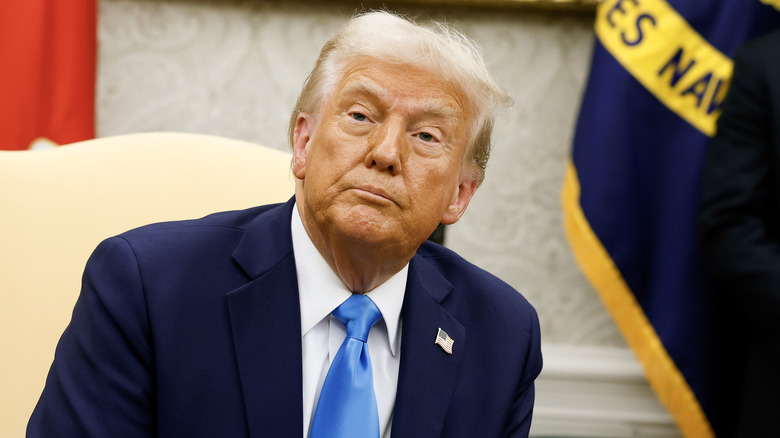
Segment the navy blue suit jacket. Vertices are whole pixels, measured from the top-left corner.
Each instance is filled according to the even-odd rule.
[[[130,231],[101,243],[87,262],[82,289],[70,324],[60,340],[46,386],[28,426],[29,437],[294,437],[302,434],[302,355],[298,291],[290,228],[292,201],[285,204],[217,214],[198,220],[157,224]],[[393,422],[394,437],[516,437],[528,435],[534,398],[533,383],[542,366],[538,319],[532,306],[512,288],[443,247],[426,242],[411,261],[402,314],[401,362]],[[454,339],[453,355],[448,354],[433,341],[440,326]]]

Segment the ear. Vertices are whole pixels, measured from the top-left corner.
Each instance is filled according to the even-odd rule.
[[[476,190],[478,185],[476,180],[468,178],[464,178],[456,188],[452,200],[442,218],[441,223],[445,225],[450,225],[458,221],[465,212],[468,205]]]
[[[313,134],[315,124],[311,115],[302,112],[298,114],[293,135],[293,142],[292,147],[293,151],[292,166],[292,171],[296,178],[300,179],[304,179],[305,175],[305,166],[309,143]]]

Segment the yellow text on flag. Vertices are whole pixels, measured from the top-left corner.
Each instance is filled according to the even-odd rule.
[[[706,135],[711,136],[715,134],[715,123],[732,74],[733,64],[731,60],[702,37],[665,0],[606,0],[600,4],[597,14],[596,33],[601,43],[618,61],[624,68],[667,107]]]

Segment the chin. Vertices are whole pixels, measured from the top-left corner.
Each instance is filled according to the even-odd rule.
[[[337,215],[333,223],[337,232],[345,238],[353,241],[381,247],[408,246],[414,241],[413,236],[409,234],[412,230],[399,218],[384,209],[364,204],[360,204],[340,209],[341,214]]]
[[[370,221],[349,221],[338,227],[340,234],[349,239],[357,241],[361,241],[372,244],[381,244],[390,242],[394,239],[390,238],[394,234],[388,231],[386,224],[380,224]]]

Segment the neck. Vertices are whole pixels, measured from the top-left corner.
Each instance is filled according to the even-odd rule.
[[[305,229],[312,242],[331,268],[348,288],[354,293],[367,293],[386,281],[404,268],[414,255],[416,250],[396,245],[379,245],[345,237],[334,231],[323,230],[311,216],[307,215],[303,203],[298,203],[298,210]]]
[[[403,258],[394,257],[385,250],[373,248],[361,248],[354,245],[335,245],[331,243],[324,249],[317,245],[318,249],[333,270],[353,293],[364,293],[369,292],[386,281],[401,270],[411,260],[411,255]]]

